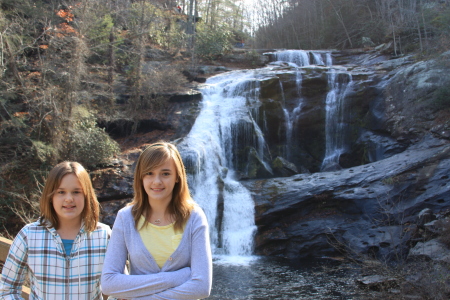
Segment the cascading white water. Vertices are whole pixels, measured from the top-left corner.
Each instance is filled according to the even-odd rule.
[[[332,61],[332,57],[330,52],[327,52],[326,55],[326,66],[332,66],[333,62]]]
[[[325,65],[325,62],[324,62],[322,57],[320,53],[314,52],[312,52],[312,54],[314,58],[314,64],[317,65]]]
[[[321,170],[324,170],[330,167],[339,167],[339,161],[340,155],[344,152],[346,147],[345,136],[345,130],[344,113],[345,97],[347,90],[352,85],[352,80],[351,76],[348,72],[338,73],[332,68],[333,64],[330,52],[297,50],[285,50],[272,53],[277,60],[289,63],[299,68],[312,65],[324,65],[330,68],[328,75],[328,85],[330,90],[327,95],[326,100],[326,122],[325,126],[326,130],[326,150],[325,157],[322,163]],[[284,112],[286,120],[287,136],[287,143],[290,143],[293,129],[298,115],[301,108],[301,100],[291,113],[285,108]],[[297,88],[300,96],[301,94],[299,89],[300,85],[297,78]],[[289,150],[286,150],[288,160],[289,158]]]
[[[277,61],[287,62],[296,68],[296,82],[298,98],[297,99],[297,103],[290,112],[284,105],[283,110],[286,122],[286,139],[285,156],[289,161],[291,158],[290,150],[292,143],[292,138],[294,133],[295,127],[294,125],[297,123],[303,102],[301,94],[302,76],[301,67],[310,66],[314,67],[315,65],[332,66],[332,60],[331,53],[322,51],[290,50],[284,50],[271,53],[275,56]],[[280,81],[281,90],[283,99],[283,105],[285,102],[283,88]]]
[[[210,223],[212,249],[216,257],[233,257],[232,262],[240,261],[237,257],[243,257],[252,255],[253,238],[256,228],[254,221],[254,204],[249,191],[236,180],[234,151],[236,146],[236,128],[243,119],[252,126],[245,126],[245,139],[254,142],[254,148],[263,162],[265,143],[261,130],[253,119],[247,104],[259,100],[259,88],[255,79],[255,72],[247,70],[245,71],[235,71],[209,78],[202,90],[203,95],[202,108],[191,131],[178,146],[186,166],[189,176],[189,184],[195,200],[204,210]]]
[[[318,65],[331,66],[332,62],[331,53],[328,51],[322,51],[300,50],[284,50],[280,51],[272,52],[272,53],[277,61],[287,62],[288,63],[293,64],[298,67],[313,65]],[[325,55],[325,60],[323,59]]]
[[[290,146],[292,142],[292,135],[293,125],[291,119],[291,114],[286,107],[286,102],[284,90],[283,85],[281,81],[279,81],[280,88],[282,99],[282,104],[284,117],[285,121],[286,131],[286,143],[284,147],[284,152],[285,157],[289,159],[290,157]]]
[[[242,173],[242,157],[238,157],[234,150],[241,150],[247,147],[253,148],[256,155],[269,173],[272,173],[269,165],[264,158],[268,147],[264,139],[263,131],[267,132],[268,126],[264,110],[259,117],[259,80],[264,80],[270,69],[246,70],[229,72],[209,78],[202,90],[203,98],[201,111],[191,131],[178,145],[189,175],[189,184],[195,200],[202,206],[210,223],[211,241],[214,255],[222,261],[235,263],[241,261],[242,257],[252,257],[253,239],[256,229],[254,221],[254,205],[249,191],[238,181],[237,168],[240,162],[240,169]],[[327,133],[327,161],[335,162],[339,157],[343,146],[339,139],[334,139],[343,130],[338,127],[344,122],[336,116],[342,116],[342,100],[352,77],[345,72],[340,75],[334,70],[328,72],[330,91],[327,97]],[[298,50],[287,51],[278,57],[295,67],[297,90],[297,103],[290,100],[288,111],[283,97],[283,103],[286,122],[286,138],[288,146],[293,135],[294,126],[300,114],[302,103],[301,91],[303,67],[314,68],[309,59],[322,64],[319,68],[324,68],[323,63],[332,67],[331,54],[327,52],[321,52],[319,58],[309,52]],[[259,119],[264,128],[261,130],[254,119]],[[282,96],[285,97],[283,87],[280,81]],[[289,152],[285,155],[289,160]]]
[[[328,84],[330,88],[326,98],[326,121],[325,125],[326,131],[326,148],[325,157],[322,163],[321,169],[324,170],[331,167],[335,168],[339,166],[339,160],[340,156],[346,149],[345,136],[344,138],[345,130],[345,126],[344,119],[345,113],[344,109],[345,105],[345,97],[348,89],[351,85],[352,81],[352,76],[348,73],[337,73],[333,68],[328,73]]]
[[[301,66],[306,66],[311,64],[309,56],[307,51],[301,50],[286,50],[282,51],[278,51],[273,53],[275,57],[278,61],[288,62],[293,63],[300,67]]]

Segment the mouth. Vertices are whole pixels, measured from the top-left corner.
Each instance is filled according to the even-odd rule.
[[[63,209],[70,210],[72,210],[76,208],[76,206],[63,206]]]
[[[164,190],[164,188],[152,188],[151,190],[155,192],[160,192]]]

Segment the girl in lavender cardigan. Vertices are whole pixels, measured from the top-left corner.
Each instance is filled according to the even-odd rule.
[[[101,282],[103,292],[114,297],[129,299],[197,299],[209,297],[212,283],[212,263],[208,225],[204,212],[190,197],[184,165],[178,151],[174,145],[164,142],[160,142],[151,145],[142,152],[136,166],[134,178],[134,199],[130,205],[120,210],[115,221],[110,242],[105,259]],[[129,263],[129,275],[125,274],[124,270],[127,259]]]

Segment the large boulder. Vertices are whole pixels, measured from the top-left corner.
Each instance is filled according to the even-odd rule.
[[[423,209],[428,208],[436,214],[450,209],[450,187],[447,182],[450,159],[450,146],[445,144],[431,148],[416,147],[377,162],[338,171],[296,175],[282,180],[277,178],[242,182],[250,190],[255,203],[255,218],[258,229],[256,237],[256,253],[267,255],[276,255],[292,258],[335,255],[342,250],[355,253],[387,258],[394,254],[406,255],[409,251],[411,236],[417,228],[415,224],[419,214]]]

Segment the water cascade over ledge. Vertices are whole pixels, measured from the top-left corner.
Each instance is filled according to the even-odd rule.
[[[203,98],[201,111],[191,131],[179,145],[189,176],[189,183],[195,199],[203,208],[210,223],[212,248],[215,256],[223,258],[249,257],[253,254],[253,238],[256,231],[254,220],[254,203],[247,189],[239,183],[239,180],[251,173],[250,156],[257,159],[264,167],[267,174],[273,175],[271,166],[273,157],[265,140],[265,135],[269,129],[265,110],[260,111],[260,83],[270,77],[276,77],[276,71],[272,71],[271,66],[262,69],[233,71],[209,78],[202,89]],[[288,50],[274,53],[276,59],[293,67],[291,72],[295,79],[296,92],[294,105],[287,106],[282,81],[278,83],[280,94],[285,131],[283,139],[285,144],[281,153],[287,159],[291,158],[290,148],[302,108],[302,67],[315,67],[315,65],[329,69],[329,91],[326,105],[339,107],[339,102],[345,93],[345,88],[351,80],[351,75],[345,76],[331,69],[331,54],[327,52],[314,52],[299,50]],[[334,122],[337,108],[327,113],[327,121]],[[330,152],[335,153],[340,142],[335,142],[327,152],[326,160]],[[327,131],[327,145],[330,136],[336,133]],[[249,154],[248,158],[241,156],[246,150]],[[344,76],[347,80],[341,80]]]
[[[261,69],[233,71],[209,78],[202,89],[203,98],[201,111],[189,134],[180,142],[179,147],[189,175],[189,184],[195,199],[204,209],[210,224],[212,249],[215,256],[235,262],[244,257],[250,257],[253,252],[253,238],[256,231],[254,220],[254,203],[248,190],[238,181],[251,175],[253,171],[249,162],[256,158],[269,176],[275,176],[271,167],[273,158],[265,137],[270,129],[267,123],[266,111],[261,109],[260,83],[269,78],[277,78],[276,66]],[[321,68],[328,70],[329,94],[327,98],[327,106],[339,106],[338,102],[345,94],[345,88],[351,80],[351,75],[346,76],[331,69],[331,54],[327,52],[310,52],[299,50],[289,50],[274,53],[277,60],[290,65],[295,84],[295,96],[288,95],[295,98],[295,103],[287,107],[283,85],[281,79],[277,83],[280,95],[284,125],[284,134],[279,138],[285,142],[279,155],[291,159],[291,143],[298,143],[293,137],[302,107],[302,67]],[[337,109],[327,113],[327,121],[334,122]],[[340,150],[334,149],[326,151],[334,153]],[[338,143],[334,143],[331,147],[337,147]],[[349,80],[341,80],[345,76]]]
[[[351,74],[346,73],[339,73],[335,70],[331,69],[328,74],[328,79],[330,91],[328,93],[326,99],[326,121],[325,125],[326,131],[326,148],[325,157],[322,163],[321,171],[322,170],[340,169],[339,162],[340,155],[345,151],[347,145],[345,136],[348,131],[346,129],[346,124],[344,121],[345,114],[344,110],[345,106],[345,98],[348,89],[352,83],[352,79]]]
[[[235,71],[209,78],[202,91],[203,95],[202,109],[190,133],[184,139],[179,147],[189,175],[189,183],[195,199],[203,208],[210,223],[213,254],[217,256],[229,257],[235,262],[252,254],[253,246],[253,238],[256,228],[254,221],[254,204],[249,192],[238,182],[237,165],[242,163],[234,153],[240,149],[251,146],[256,152],[256,156],[263,160],[266,146],[262,132],[254,120],[251,111],[248,107],[248,102],[258,102],[259,90],[254,71]],[[270,166],[264,162],[269,170]]]

